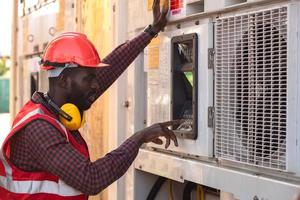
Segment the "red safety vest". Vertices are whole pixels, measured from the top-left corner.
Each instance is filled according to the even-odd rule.
[[[29,101],[18,114],[14,121],[12,129],[10,133],[5,140],[2,147],[2,151],[0,153],[0,200],[46,200],[50,199],[61,200],[87,200],[88,196],[73,188],[65,183],[56,175],[46,172],[26,172],[19,169],[10,162],[10,140],[13,135],[22,129],[25,125],[34,120],[39,119],[45,120],[55,126],[70,143],[70,144],[82,154],[88,158],[89,156],[87,145],[77,143],[69,131],[67,131],[63,125],[59,122],[53,114],[48,111],[45,107],[40,104],[36,104],[31,101]]]

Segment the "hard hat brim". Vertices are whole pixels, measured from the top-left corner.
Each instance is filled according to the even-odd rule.
[[[104,63],[100,63],[97,65],[83,66],[84,67],[89,67],[93,68],[94,67],[95,68],[108,67],[112,65]],[[41,65],[41,69],[46,70],[52,70],[56,68],[57,67],[51,66],[45,66]],[[81,66],[83,65],[78,65]]]
[[[78,64],[82,67],[84,67],[97,68],[108,67],[112,65],[104,63],[100,63],[97,65],[82,65]]]
[[[110,64],[102,63],[101,63],[96,66],[94,67],[107,67],[112,66]]]

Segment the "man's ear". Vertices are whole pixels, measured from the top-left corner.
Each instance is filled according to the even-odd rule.
[[[71,82],[72,82],[70,77],[67,75],[63,73],[58,77],[58,83],[61,88],[68,90],[70,87],[71,89]]]

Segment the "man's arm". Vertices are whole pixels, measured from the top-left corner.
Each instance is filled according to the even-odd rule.
[[[11,160],[16,166],[25,171],[47,171],[57,176],[69,185],[88,195],[95,195],[112,183],[124,174],[132,163],[136,156],[141,143],[140,138],[134,139],[129,139],[123,143],[120,147],[94,162],[92,162],[77,151],[62,135],[57,129],[47,122],[42,120],[37,120],[28,125],[23,132],[13,138],[12,145]],[[26,151],[26,157],[22,156]]]
[[[72,187],[77,189],[87,195],[95,195],[119,178],[125,173],[134,160],[142,143],[149,142],[154,142],[158,144],[164,143],[158,137],[163,137],[167,140],[166,149],[169,145],[172,139],[177,147],[177,140],[173,132],[166,127],[178,124],[178,122],[167,122],[153,125],[141,131],[136,133],[124,142],[120,147],[101,158],[93,162],[79,153],[62,135],[56,128],[47,122],[42,120],[36,120],[28,125],[24,131],[12,138],[12,142],[11,155],[10,159],[16,166],[25,171],[44,171],[49,172],[55,175]]]
[[[112,85],[112,84],[127,68],[139,54],[150,42],[152,38],[156,35],[166,26],[167,22],[166,17],[169,9],[168,5],[168,1],[165,1],[162,11],[160,5],[160,0],[154,0],[153,5],[153,22],[147,33],[145,32],[141,33],[141,34],[130,41],[128,41],[118,47],[111,53],[107,57],[102,60],[102,62],[110,65],[109,67],[97,69],[96,75],[99,86],[99,90],[97,92],[97,97],[99,97],[106,89]]]
[[[146,46],[148,45],[152,38],[148,33],[143,33],[131,40],[126,42],[118,47],[106,57],[102,60],[103,63],[110,64],[110,66],[109,67],[101,68],[97,69],[97,73],[96,74],[99,85],[98,96],[99,96],[104,93],[105,90],[113,84],[113,83],[127,68]]]

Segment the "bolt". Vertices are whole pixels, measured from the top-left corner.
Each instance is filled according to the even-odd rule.
[[[126,100],[125,102],[124,100],[123,106],[126,108],[128,108],[130,104],[128,100]]]

